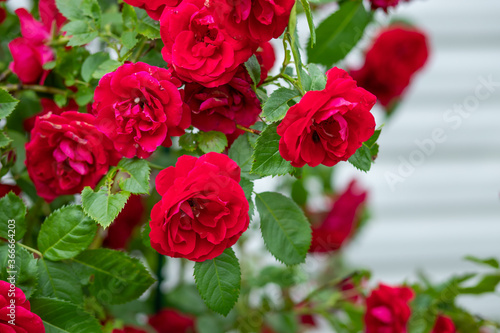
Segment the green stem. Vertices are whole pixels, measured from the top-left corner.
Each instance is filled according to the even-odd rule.
[[[33,85],[13,84],[6,84],[8,85],[0,86],[0,89],[3,89],[9,92],[14,91],[19,91],[30,90],[43,93],[54,94],[66,95],[68,91],[52,87],[50,87],[38,85]]]
[[[147,39],[145,38],[144,37],[139,47],[135,56],[132,60],[132,62],[136,62],[140,59],[145,48],[147,44]]]
[[[154,298],[155,309],[155,313],[158,313],[163,307],[163,299],[161,290],[161,286],[163,279],[163,269],[165,261],[165,260],[164,256],[158,253],[157,256],[157,271],[156,273],[158,281],[157,280],[155,299]]]
[[[158,170],[160,170],[160,171],[165,169],[168,167],[165,167],[152,163],[148,161],[150,168]]]
[[[293,47],[292,40],[290,35],[288,32],[284,35],[291,47],[292,52],[293,56],[298,79],[294,84],[298,89],[301,93],[303,96],[305,93],[305,91],[302,85],[301,74],[300,67],[299,62],[300,64],[300,56],[299,56],[297,48]]]
[[[5,80],[12,72],[8,67],[5,71],[0,74],[0,82]]]
[[[245,127],[241,125],[237,124],[236,126],[237,128],[242,130],[253,134],[260,135],[261,133],[261,131]]]
[[[41,259],[43,257],[42,253],[37,250],[30,247],[24,244],[18,242],[17,244],[22,247],[33,253],[38,255]]]

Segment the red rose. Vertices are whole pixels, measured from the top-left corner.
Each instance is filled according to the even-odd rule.
[[[220,24],[234,37],[238,39],[244,39],[248,38],[252,41],[259,44],[281,36],[288,24],[291,11],[295,2],[294,0],[251,0],[245,1],[223,0],[208,0],[208,6]]]
[[[0,6],[0,24],[2,24],[6,18],[7,14],[7,13],[4,8],[1,8]],[[0,0],[0,2],[4,2],[7,0]]]
[[[30,308],[30,304],[22,290],[7,282],[0,280],[0,332],[10,333],[23,332],[44,333],[45,329],[41,318],[37,315],[31,312]],[[15,324],[8,323],[13,319],[10,315],[12,311],[11,307],[13,303],[15,306]],[[12,297],[11,293],[16,295]]]
[[[454,333],[457,331],[453,322],[450,318],[446,316],[440,315],[437,319],[435,324],[431,332],[432,333]]]
[[[20,189],[17,185],[13,185],[5,184],[0,183],[0,198],[6,195],[11,191],[17,195],[19,195],[21,192],[21,187]]]
[[[396,7],[400,1],[401,0],[370,0],[371,2],[371,6],[372,10],[377,10],[375,9],[382,8],[386,13],[389,7]]]
[[[149,324],[159,333],[190,333],[195,332],[195,324],[194,319],[187,315],[180,313],[173,309],[164,309],[149,318]]]
[[[122,328],[124,329],[115,329],[111,332],[114,333],[148,333],[144,330],[129,326],[126,326]]]
[[[353,180],[349,185],[345,192],[341,194],[334,203],[330,211],[320,226],[313,226],[312,243],[309,252],[328,252],[340,249],[345,241],[349,238],[356,227],[360,216],[361,209],[367,198],[367,192],[357,186],[357,182]]]
[[[69,111],[59,115],[47,114],[37,118],[35,125],[31,133],[31,139],[26,145],[26,164],[28,173],[36,188],[39,196],[50,202],[58,196],[80,193],[85,186],[94,187],[107,172],[110,165],[116,165],[119,160],[119,156],[115,151],[111,142],[97,130],[93,124],[96,120],[92,115]]]
[[[373,135],[375,127],[375,120],[370,111],[376,101],[375,96],[363,89],[356,86],[356,82],[343,70],[335,67],[327,72],[327,83],[324,90],[307,92],[300,101],[289,109],[284,119],[277,128],[277,132],[281,137],[279,144],[279,150],[282,157],[287,160],[295,167],[301,167],[307,164],[312,167],[322,164],[332,166],[341,161],[345,161],[367,140]]]
[[[380,284],[378,289],[372,291],[371,295],[366,300],[366,311],[364,316],[365,328],[365,333],[407,333],[407,323],[411,315],[411,311],[408,302],[414,297],[414,293],[412,289],[407,287],[392,287],[382,284]]]
[[[245,68],[241,66],[239,70],[229,83],[215,88],[208,88],[196,83],[187,83],[185,87],[185,100],[191,109],[192,113],[192,125],[203,131],[218,131],[228,134],[235,133],[237,124],[247,127],[253,125],[261,112],[260,102],[252,88],[251,79]]]
[[[167,7],[174,7],[178,5],[182,0],[124,0],[124,2],[130,5],[146,10],[149,16],[155,20],[159,20],[166,6]]]
[[[269,72],[274,65],[276,58],[274,49],[271,43],[265,42],[260,45],[255,54],[260,64],[261,70],[261,78],[259,84],[262,84],[267,77]]]
[[[109,138],[113,141],[116,150],[129,159],[133,157],[147,158],[160,146],[172,146],[171,136],[181,136],[190,124],[190,113],[188,107],[183,103],[181,92],[177,89],[182,85],[179,80],[172,77],[168,70],[140,63],[126,63],[113,72],[105,75],[100,81],[94,95],[93,112],[96,116],[96,127]]]
[[[184,0],[177,8],[166,8],[160,20],[161,29],[160,30],[162,39],[165,45],[162,51],[163,59],[173,68],[180,79],[187,82],[196,82],[210,88],[228,83],[235,74],[240,64],[244,63],[252,54],[252,46],[245,40],[236,40],[229,35],[226,30],[220,28],[216,23],[213,16],[204,5],[204,0]]]
[[[134,230],[140,223],[145,209],[140,195],[132,195],[127,202],[124,208],[116,218],[109,228],[106,238],[104,239],[103,246],[114,249],[125,249]]]
[[[384,106],[388,106],[392,102],[402,95],[409,84],[413,75],[426,64],[428,56],[428,48],[425,34],[413,28],[401,26],[393,26],[381,32],[366,55],[365,63],[361,69],[351,71],[351,75],[358,83],[358,85],[375,94],[380,103]]]
[[[160,253],[173,257],[180,257],[199,262],[218,257],[225,249],[234,245],[244,231],[249,227],[249,205],[244,193],[239,184],[240,178],[240,169],[236,163],[225,155],[217,153],[209,153],[199,158],[184,155],[178,159],[175,167],[170,167],[160,172],[156,179],[156,188],[162,199],[151,210],[150,235],[152,247]]]
[[[46,98],[41,98],[40,101],[42,108],[42,110],[37,114],[24,120],[23,125],[24,129],[30,133],[34,126],[37,117],[44,115],[50,112],[53,114],[59,115],[66,111],[78,110],[79,106],[74,99],[70,99],[67,106],[60,108],[53,100]]]

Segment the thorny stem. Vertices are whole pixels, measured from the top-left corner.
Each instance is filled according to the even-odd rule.
[[[54,87],[50,87],[39,85],[24,85],[20,83],[21,84],[9,84],[2,86],[0,86],[0,89],[3,89],[9,92],[14,91],[19,91],[30,90],[43,93],[64,95],[68,92],[65,90],[59,89]]]
[[[261,131],[245,127],[241,125],[237,124],[236,126],[237,128],[242,130],[253,134],[260,135],[261,133]]]

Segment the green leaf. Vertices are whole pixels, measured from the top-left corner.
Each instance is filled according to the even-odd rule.
[[[179,144],[182,148],[186,150],[186,151],[193,152],[197,149],[197,135],[193,133],[187,132],[179,138]]]
[[[118,61],[109,59],[100,64],[97,69],[92,75],[93,78],[98,79],[102,78],[105,75],[116,70],[116,69],[122,65],[122,63]]]
[[[312,79],[311,87],[310,89],[314,91],[322,90],[325,89],[326,83],[326,77],[324,72],[315,64],[309,64],[308,66],[308,70]]]
[[[314,24],[310,5],[308,1],[309,0],[301,0],[301,3],[305,13],[307,20],[310,32],[310,45],[311,49],[315,45],[316,41],[316,32]]]
[[[72,20],[80,20],[82,17],[82,11],[80,8],[82,1],[83,0],[74,0],[70,1],[64,0],[56,0],[56,5],[58,9],[67,19]]]
[[[98,32],[91,29],[89,25],[88,21],[82,20],[76,20],[70,22],[63,26],[61,30],[66,32],[71,37],[67,45],[70,46],[78,46],[86,44],[98,37]]]
[[[75,275],[70,265],[60,262],[53,262],[43,259],[39,259],[37,264],[39,277],[38,281],[39,285],[35,295],[35,297],[46,297],[55,298],[68,301],[74,304],[83,304],[83,298],[82,287]]]
[[[12,192],[10,192],[0,199],[0,237],[7,239],[13,239],[17,241],[23,238],[26,231],[25,214],[26,216],[26,208],[23,201]],[[9,223],[10,220],[13,223]]]
[[[297,332],[298,330],[299,324],[297,320],[297,315],[292,312],[282,312],[280,313],[268,313],[265,317],[268,324],[274,332],[279,333],[284,333]]]
[[[85,82],[89,82],[91,80],[94,73],[99,67],[101,64],[108,60],[109,60],[109,54],[103,52],[99,52],[89,56],[84,62],[81,69],[81,75]]]
[[[142,242],[148,249],[152,249],[151,244],[150,237],[149,235],[151,231],[151,228],[149,222],[147,223],[145,223],[141,230],[141,236]]]
[[[250,134],[246,133],[239,136],[233,143],[230,148],[228,152],[228,156],[237,163],[241,170],[241,176],[245,178],[252,179],[258,178],[258,176],[250,174],[253,159],[252,157],[254,149],[250,143],[248,137]]]
[[[126,48],[131,49],[136,45],[138,41],[136,37],[137,37],[138,33],[135,31],[127,31],[122,34],[121,39],[123,44]]]
[[[353,166],[362,171],[366,172],[370,170],[372,163],[372,156],[370,148],[363,144],[348,160]]]
[[[278,121],[284,118],[290,106],[287,104],[295,98],[300,96],[300,93],[298,91],[285,88],[279,88],[272,93],[263,106],[263,115],[267,121],[272,122]]]
[[[38,274],[37,265],[37,260],[28,251],[17,244],[15,246],[11,243],[2,243],[0,246],[0,280],[7,281],[14,274],[16,278],[16,287],[20,288],[25,294],[29,299],[37,287]]]
[[[485,275],[479,282],[475,287],[460,288],[460,294],[473,294],[477,295],[478,294],[491,293],[495,292],[496,288],[500,283],[500,274],[496,273],[498,274]]]
[[[127,173],[130,177],[119,180],[119,185],[122,190],[130,192],[134,194],[149,194],[149,185],[150,169],[149,164],[146,160],[140,159],[130,159],[124,158],[118,163],[118,168],[122,171]]]
[[[89,288],[92,295],[96,296],[98,300],[110,304],[118,304],[128,302],[136,299],[142,295],[154,282],[154,280],[141,262],[137,259],[130,257],[126,253],[109,249],[97,249],[93,250],[86,250],[72,260],[93,272],[94,278]]]
[[[2,89],[0,89],[0,119],[3,119],[9,116],[15,108],[19,101],[11,96],[8,92]]]
[[[240,290],[241,274],[238,260],[232,249],[228,248],[219,256],[211,260],[207,260],[203,262],[196,262],[194,269],[194,275],[199,292],[208,307],[214,311],[226,316],[231,310],[238,299]]]
[[[260,81],[261,75],[261,68],[259,63],[255,55],[253,55],[245,62],[245,66],[253,82],[254,86],[254,87],[258,85]]]
[[[15,148],[16,156],[16,161],[13,168],[16,173],[22,173],[25,168],[25,162],[26,154],[25,145],[27,141],[26,136],[16,131],[11,130],[7,130],[7,134],[12,140],[11,147]]]
[[[308,56],[309,62],[320,63],[328,67],[344,58],[363,36],[363,32],[368,23],[372,20],[372,13],[364,8],[362,0],[354,0],[352,1],[346,1],[341,4],[339,9],[321,23],[316,30],[317,37],[316,39],[317,45],[313,48],[308,48]]]
[[[0,148],[3,148],[8,146],[12,141],[4,132],[0,132]]]
[[[228,145],[227,137],[223,133],[215,131],[208,132],[202,132],[198,133],[198,143],[200,150],[204,153],[215,152],[222,153]]]
[[[252,217],[255,209],[254,204],[252,197],[254,185],[254,183],[250,180],[246,178],[241,178],[240,182],[240,186],[241,186],[245,194],[245,196],[249,204],[249,213],[250,217]]]
[[[262,176],[266,176],[270,175],[274,176],[278,175],[282,175],[293,172],[294,170],[290,163],[282,158],[279,152],[279,142],[281,137],[276,133],[277,123],[275,123],[268,126],[261,134],[257,140],[255,150],[253,156],[253,163],[251,172]]]
[[[304,262],[311,243],[311,229],[310,224],[302,211],[294,201],[278,193],[272,192],[256,193],[256,202],[261,221],[261,229],[263,238],[267,248],[278,260],[288,265],[295,265]]]
[[[137,31],[138,33],[143,35],[149,39],[157,39],[161,37],[160,34],[160,28],[158,22],[154,20],[147,16],[146,16],[139,21],[139,26],[138,24]]]
[[[105,228],[107,228],[114,220],[124,207],[127,201],[130,196],[130,192],[125,192],[111,193],[109,186],[102,186],[96,193],[89,187],[85,187],[82,193],[82,206],[86,214],[92,218]]]
[[[79,307],[66,301],[43,297],[35,298],[30,300],[32,312],[40,316],[44,324],[46,333],[92,333],[101,332],[102,330],[100,325],[96,318]]]
[[[97,231],[97,226],[93,220],[85,215],[81,207],[76,205],[70,205],[57,210],[47,217],[42,225],[38,238],[38,249],[43,253],[44,258],[55,261],[72,258],[80,253],[88,247],[92,242]]]
[[[138,21],[136,12],[135,11],[134,7],[128,4],[124,3],[122,9],[122,13],[123,23],[124,27],[132,31],[136,29]]]
[[[75,100],[79,106],[85,106],[93,101],[94,89],[85,85],[79,85],[77,95],[76,93]]]
[[[485,265],[493,268],[498,269],[500,268],[500,265],[497,259],[493,258],[490,258],[482,259],[472,256],[467,256],[466,255],[465,260],[476,263],[481,265]]]

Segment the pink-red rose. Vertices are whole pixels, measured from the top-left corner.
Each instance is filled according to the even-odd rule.
[[[134,230],[141,222],[145,209],[145,208],[140,195],[132,195],[127,202],[123,209],[108,229],[107,235],[103,242],[103,246],[114,249],[125,249]]]
[[[238,39],[249,39],[258,44],[281,36],[288,24],[291,11],[295,2],[294,0],[249,0],[245,1],[223,0],[208,0],[208,6],[219,23],[234,37]]]
[[[0,332],[7,333],[21,333],[23,332],[44,333],[45,329],[41,318],[37,315],[31,312],[30,304],[22,290],[7,282],[0,280]],[[15,307],[15,324],[8,323],[14,319],[10,316],[11,312],[11,308],[14,303]]]
[[[365,328],[365,333],[407,333],[407,324],[411,314],[411,310],[408,304],[414,297],[414,293],[412,289],[407,287],[393,287],[382,284],[380,284],[378,288],[372,291],[371,295],[366,300],[366,311],[364,316]]]
[[[148,333],[144,330],[140,329],[130,326],[126,326],[121,329],[115,329],[111,332],[114,333]]]
[[[343,70],[336,67],[327,72],[327,83],[324,90],[307,92],[300,101],[289,109],[284,119],[277,128],[277,132],[281,137],[279,144],[279,150],[282,157],[286,160],[291,161],[292,166],[301,167],[307,164],[312,167],[322,164],[332,166],[341,161],[346,161],[367,140],[373,135],[375,127],[375,120],[370,111],[376,101],[375,96],[363,89],[356,86],[356,82]]]
[[[324,219],[321,224],[317,226],[313,226],[312,243],[309,252],[328,252],[340,249],[345,242],[349,239],[356,227],[360,217],[360,214],[367,197],[367,192],[357,186],[357,182],[353,180],[345,191],[337,198],[328,214]]]
[[[159,20],[166,6],[167,7],[174,7],[178,5],[182,0],[124,0],[124,2],[130,5],[146,10],[149,16],[155,20]]]
[[[405,91],[415,73],[425,65],[429,54],[427,38],[423,32],[411,27],[396,25],[383,30],[378,36],[366,55],[364,66],[357,70],[352,70],[350,74],[357,81],[358,85],[366,89],[375,95],[380,103],[385,107],[389,106],[399,98]]]
[[[267,77],[269,72],[274,65],[276,58],[274,49],[271,43],[266,42],[261,44],[255,53],[256,56],[261,68],[261,78],[259,84],[262,84]]]
[[[95,91],[94,96],[93,112],[96,116],[96,127],[109,138],[113,141],[115,149],[128,159],[137,156],[141,158],[147,158],[160,146],[168,147],[172,145],[171,136],[181,136],[190,124],[190,113],[188,107],[182,102],[182,92],[178,89],[181,85],[180,81],[172,76],[168,70],[139,62],[140,63],[126,63],[113,72],[105,75],[100,81]]]
[[[159,333],[195,333],[195,323],[194,319],[190,316],[181,313],[176,310],[167,308],[162,310],[156,314],[150,317],[148,323]]]
[[[12,191],[14,194],[19,195],[21,192],[21,187],[20,189],[17,185],[13,185],[5,184],[0,183],[0,198],[6,195],[10,192]]]
[[[436,320],[435,324],[431,332],[432,333],[455,333],[456,329],[454,324],[452,320],[448,317],[443,315],[439,315]]]
[[[196,83],[187,83],[185,87],[185,100],[192,112],[192,125],[203,131],[218,131],[228,134],[235,133],[237,124],[248,127],[255,123],[261,111],[260,102],[251,86],[251,79],[245,68],[242,65],[239,70],[229,83],[215,88],[208,88]]]
[[[388,10],[388,8],[395,7],[398,5],[401,0],[370,0],[372,10],[375,10],[379,8],[383,9],[386,13]],[[405,0],[407,1],[409,0]]]
[[[42,108],[42,110],[37,114],[24,120],[23,124],[25,131],[29,132],[33,129],[37,116],[42,116],[50,112],[53,114],[59,115],[66,111],[73,111],[78,110],[79,106],[74,99],[70,99],[67,106],[61,108],[51,99],[45,98],[41,98],[40,101]]]
[[[49,202],[59,196],[80,193],[85,186],[94,187],[98,182],[108,171],[109,167],[118,163],[120,157],[113,148],[112,143],[94,127],[95,117],[91,115],[72,111],[67,111],[58,116],[50,113],[37,118],[35,125],[31,133],[31,139],[26,145],[26,164],[28,173],[36,188],[38,195]]]
[[[252,54],[253,48],[246,40],[237,40],[230,36],[225,29],[221,29],[215,20],[212,14],[205,6],[203,0],[184,0],[175,8],[166,8],[160,20],[160,27],[161,36],[165,46],[162,50],[163,58],[175,72],[180,79],[187,82],[196,82],[210,88],[228,83],[237,71],[240,64],[244,63]]]
[[[156,179],[156,188],[162,199],[153,208],[151,212],[150,233],[151,245],[159,253],[173,257],[180,257],[195,261],[203,261],[217,257],[226,249],[234,245],[244,231],[249,227],[249,205],[244,193],[239,184],[240,178],[240,169],[236,163],[225,155],[217,153],[209,153],[199,158],[184,155],[178,159],[175,167],[170,167],[160,172]]]

